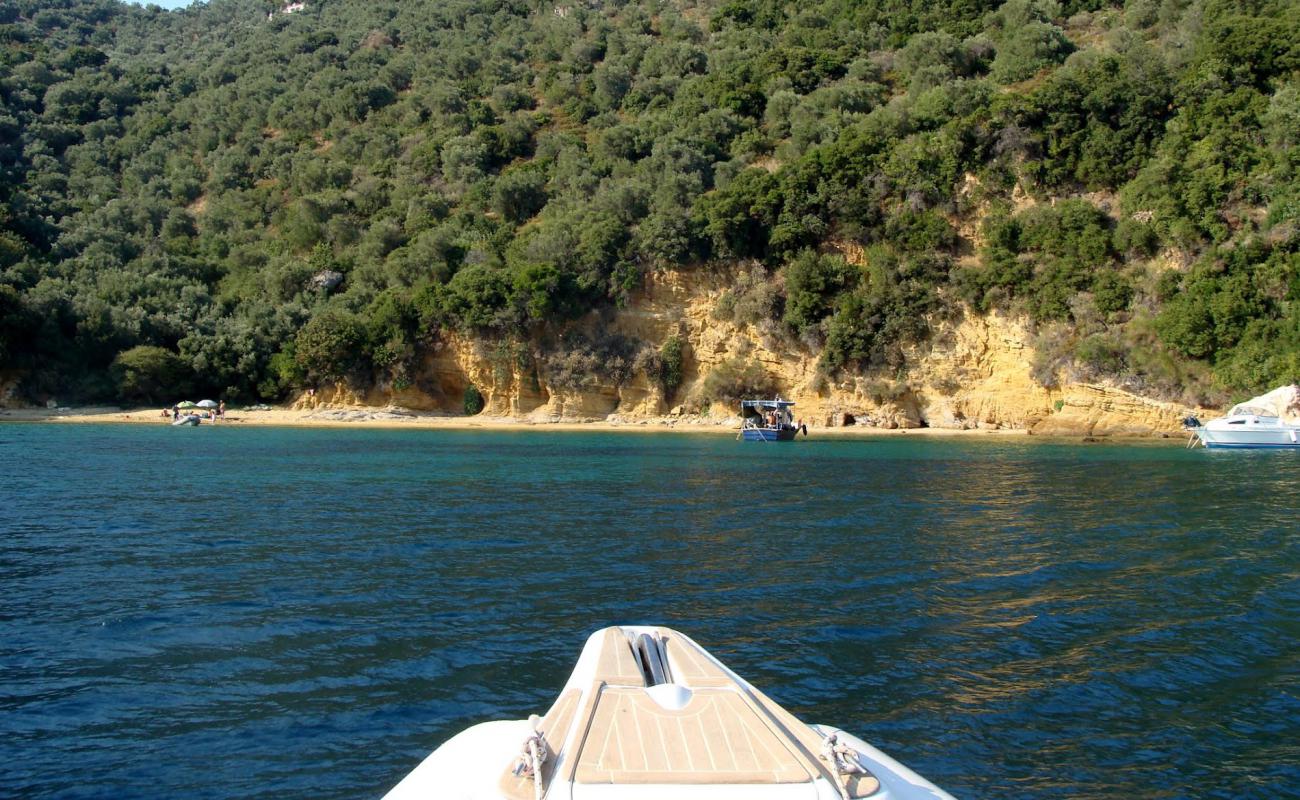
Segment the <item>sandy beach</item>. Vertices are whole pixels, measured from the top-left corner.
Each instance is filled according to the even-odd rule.
[[[312,409],[273,407],[263,410],[230,409],[223,420],[214,423],[205,419],[200,424],[223,426],[262,426],[474,430],[508,430],[670,432],[735,436],[739,425],[739,418],[696,416],[580,421],[488,416],[469,416],[415,411],[399,407],[330,406]],[[160,408],[123,409],[115,407],[62,407],[56,408],[20,408],[0,409],[0,422],[42,422],[60,424],[130,424],[169,425]],[[810,434],[819,437],[846,437],[916,435],[933,436],[1027,436],[1026,430],[994,429],[942,429],[938,428],[888,429],[863,426],[837,427],[820,427],[809,425]]]

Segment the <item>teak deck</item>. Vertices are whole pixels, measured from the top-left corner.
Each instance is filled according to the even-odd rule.
[[[603,635],[592,684],[584,690],[570,688],[562,694],[538,725],[553,753],[542,769],[547,788],[556,778],[580,784],[702,785],[791,784],[809,783],[820,777],[834,783],[836,779],[819,757],[822,737],[756,690],[741,684],[691,643],[664,632],[662,637],[673,682],[689,689],[692,695],[681,709],[663,708],[650,694],[627,637],[617,628],[608,628]],[[507,771],[499,786],[511,800],[533,800],[533,782]],[[879,787],[871,776],[856,776],[848,782],[853,797],[866,797]]]

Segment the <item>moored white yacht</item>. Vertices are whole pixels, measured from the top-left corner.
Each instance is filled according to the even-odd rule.
[[[866,742],[833,727],[804,724],[716,660],[688,637],[665,627],[623,626],[598,630],[588,640],[567,683],[545,717],[477,724],[446,741],[386,795],[387,800],[439,798],[445,800],[848,800],[864,797],[879,800],[952,800],[951,796]]]
[[[1287,448],[1300,447],[1300,426],[1288,424],[1277,417],[1269,417],[1250,414],[1234,414],[1214,420],[1201,427],[1192,429],[1206,447],[1215,448]]]
[[[1213,420],[1203,425],[1194,424],[1189,427],[1205,446],[1211,448],[1296,448],[1300,446],[1300,388],[1294,386],[1286,386],[1234,406],[1225,417]]]

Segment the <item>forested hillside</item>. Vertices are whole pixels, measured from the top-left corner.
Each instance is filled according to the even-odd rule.
[[[172,400],[182,388],[237,399],[279,399],[295,388],[335,379],[402,386],[418,380],[419,355],[452,330],[496,343],[545,372],[657,370],[670,386],[680,344],[574,334],[568,324],[596,309],[620,307],[654,269],[745,268],[716,313],[818,352],[826,375],[905,368],[904,346],[924,341],[936,319],[997,310],[1030,318],[1038,331],[1036,375],[1100,377],[1157,397],[1210,401],[1300,379],[1300,3],[1295,0],[809,0],[799,3],[770,0],[311,0],[293,14],[263,0],[216,0],[175,13],[104,0],[8,0],[0,9],[0,361],[26,398]]]

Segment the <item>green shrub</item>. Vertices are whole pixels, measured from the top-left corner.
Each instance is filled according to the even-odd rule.
[[[906,46],[899,51],[897,57],[897,68],[908,78],[912,92],[920,92],[949,80],[966,71],[966,54],[959,40],[948,32],[937,31],[918,34],[910,38]]]
[[[360,371],[368,367],[367,338],[361,321],[353,315],[342,312],[327,311],[311,319],[298,333],[294,341],[294,359],[308,381],[338,381],[357,376]]]
[[[271,356],[263,379],[256,386],[258,397],[269,400],[281,399],[291,388],[302,385],[305,380],[305,375],[295,358],[291,341],[285,349]]]
[[[904,209],[889,217],[885,224],[884,238],[890,244],[905,252],[922,254],[949,250],[957,243],[957,235],[951,224],[941,215],[931,210],[919,212]]]
[[[1070,199],[1053,206],[1039,206],[1027,210],[1013,219],[996,216],[984,222],[988,240],[981,254],[986,266],[983,274],[961,277],[962,295],[977,300],[976,308],[989,307],[988,294],[994,288],[1003,289],[1008,295],[1019,299],[1025,311],[1039,321],[1069,318],[1072,301],[1079,292],[1094,288],[1094,276],[1109,268],[1115,259],[1108,217],[1086,200]],[[1101,281],[1102,303],[1127,305],[1123,287],[1107,277]]]
[[[1183,285],[1183,274],[1175,270],[1166,270],[1160,274],[1156,282],[1155,293],[1156,299],[1162,303],[1166,303],[1176,297]]]
[[[1134,295],[1134,290],[1131,284],[1122,276],[1116,272],[1108,270],[1097,274],[1092,283],[1092,291],[1097,309],[1104,314],[1116,313],[1127,309]]]
[[[464,413],[469,416],[473,416],[478,414],[483,410],[485,403],[483,396],[476,386],[471,384],[466,387],[463,397],[463,405]]]
[[[1149,257],[1155,254],[1159,247],[1159,237],[1155,230],[1150,224],[1131,219],[1125,218],[1116,225],[1113,236],[1114,249],[1118,252],[1136,257]]]
[[[1214,363],[1214,375],[1218,384],[1235,393],[1257,393],[1279,385],[1300,382],[1300,315],[1293,313],[1291,317],[1279,321],[1260,319],[1252,320],[1246,327],[1238,344]]]
[[[785,269],[786,300],[783,320],[796,334],[802,334],[820,323],[830,312],[836,297],[856,282],[858,272],[841,257],[819,254],[811,250],[803,250]]]
[[[1083,369],[1087,378],[1118,375],[1126,366],[1126,353],[1124,348],[1108,336],[1098,334],[1084,338],[1074,347],[1074,361]]]
[[[1019,243],[1023,249],[1034,250],[1091,267],[1113,258],[1112,239],[1108,217],[1088,201],[1081,199],[1069,199],[1052,206],[1039,206],[1028,210],[1018,217],[1021,224]]]
[[[1018,127],[1035,132],[1031,138],[1043,155],[1028,160],[1024,167],[1045,186],[1066,188],[1076,186],[1116,188],[1133,178],[1148,164],[1155,146],[1166,134],[1166,122],[1174,105],[1172,91],[1175,82],[1158,53],[1129,40],[1118,54],[1089,50],[1057,70],[1029,95],[1021,113],[1015,115]],[[1150,207],[1139,203],[1133,210]]]
[[[997,50],[989,72],[992,78],[1002,84],[1028,79],[1041,68],[1062,62],[1074,48],[1061,30],[1051,22],[1062,13],[1060,5],[1052,0],[1008,0],[990,17]]]
[[[1211,355],[1216,349],[1214,322],[1209,303],[1213,293],[1212,288],[1205,284],[1197,284],[1192,290],[1173,297],[1157,315],[1155,323],[1157,333],[1164,344],[1183,355],[1195,358],[1203,358]]]
[[[546,187],[547,177],[542,171],[535,169],[514,169],[503,172],[493,188],[493,207],[505,219],[516,224],[527,220],[543,208],[547,201]]]
[[[1072,301],[1079,291],[1087,286],[1087,273],[1070,262],[1048,258],[1038,265],[1034,276],[1021,300],[1026,311],[1038,322],[1067,319],[1070,315]]]
[[[502,338],[495,341],[486,355],[487,362],[491,365],[493,381],[498,386],[508,386],[514,381],[516,374],[536,373],[532,355],[528,348],[522,341],[511,338]]]
[[[118,354],[112,364],[111,370],[118,395],[122,400],[139,403],[163,403],[176,402],[192,389],[192,373],[189,367],[176,353],[161,347],[143,345],[131,348]]]
[[[512,329],[518,321],[511,303],[513,292],[510,277],[499,268],[475,264],[459,270],[446,285],[432,289],[437,300],[432,304],[439,316],[455,327],[467,331],[504,331]]]
[[[682,339],[679,335],[673,334],[666,339],[659,352],[659,381],[663,390],[665,400],[670,400],[681,385],[684,378],[683,366],[684,358],[684,348]]]
[[[1075,48],[1060,28],[1047,23],[1034,21],[1025,24],[1008,33],[999,41],[995,57],[990,67],[990,75],[995,81],[1005,84],[1027,79],[1044,67],[1061,63]]]
[[[823,365],[830,373],[856,362],[868,362],[879,359],[881,351],[877,340],[883,325],[883,303],[879,294],[866,292],[861,290],[847,293],[839,298],[834,315],[829,319],[826,342],[821,359]]]
[[[21,295],[14,287],[0,283],[0,368],[6,368],[13,365],[16,357],[23,347],[24,339],[31,336],[36,321],[31,316],[26,308]]]
[[[715,250],[719,255],[742,258],[766,258],[769,233],[776,223],[782,201],[779,179],[764,170],[750,169],[741,173],[724,188],[699,200],[697,206],[705,222],[705,231],[711,236]]]

